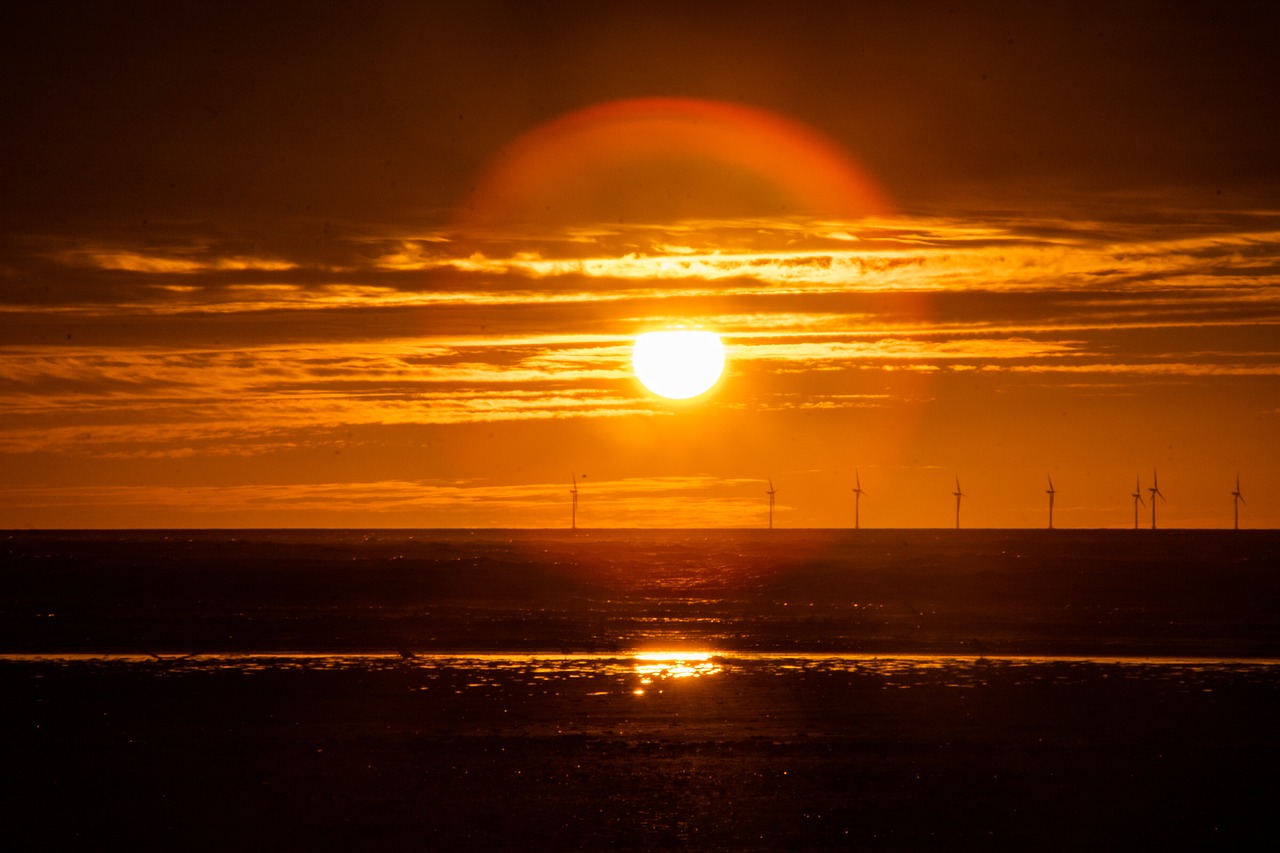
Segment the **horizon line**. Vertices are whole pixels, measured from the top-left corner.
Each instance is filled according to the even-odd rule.
[[[490,526],[468,527],[389,526],[265,527],[40,527],[0,528],[0,535],[23,533],[119,533],[138,532],[155,533],[178,532],[315,532],[360,531],[490,532],[499,531],[554,532],[571,534],[597,532],[658,532],[695,531],[780,533],[795,532],[906,532],[910,531],[961,534],[983,532],[1032,532],[1050,535],[1077,532],[1094,532],[1161,533],[1225,531],[1233,534],[1256,532],[1280,532],[1280,527],[1237,528],[1227,527],[1163,527],[1153,530],[1145,527],[1136,530],[1127,526],[1097,527],[976,527],[956,528],[951,526],[937,527],[766,527],[748,526],[634,527],[626,526],[576,527]]]

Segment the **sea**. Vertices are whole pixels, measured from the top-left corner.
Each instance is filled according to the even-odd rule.
[[[1272,835],[1280,793],[1280,531],[1022,530],[262,530],[2,531],[0,682],[7,775],[10,837],[30,849],[99,849],[110,846],[227,850],[974,849],[1256,845]]]

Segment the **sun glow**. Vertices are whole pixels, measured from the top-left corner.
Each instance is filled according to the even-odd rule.
[[[684,330],[668,330],[645,333],[637,337],[632,352],[633,368],[638,379],[646,388],[656,394],[671,399],[687,399],[702,394],[716,384],[722,374],[725,364],[724,348],[717,334],[706,331]]]
[[[670,221],[704,217],[792,214],[864,216],[891,212],[893,207],[883,189],[851,155],[815,129],[766,110],[720,101],[675,97],[621,99],[586,107],[557,117],[522,134],[494,156],[465,203],[460,222],[466,231],[500,224],[597,223]]]

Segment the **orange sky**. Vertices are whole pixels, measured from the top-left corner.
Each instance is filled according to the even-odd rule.
[[[619,12],[566,3],[536,14],[519,6],[382,4],[313,12],[310,5],[96,8],[71,21],[44,6],[3,12],[6,75],[25,84],[0,96],[14,131],[0,145],[0,527],[567,526],[570,477],[577,472],[582,526],[764,526],[773,477],[779,527],[851,526],[856,470],[864,526],[951,527],[957,475],[966,494],[961,520],[970,527],[1043,527],[1052,475],[1058,527],[1131,527],[1134,481],[1159,469],[1161,527],[1230,527],[1236,472],[1242,479],[1241,527],[1280,524],[1280,114],[1274,18],[1266,6],[1221,6],[1169,22],[1150,7],[869,5],[749,5],[731,21],[680,6]],[[712,393],[680,404],[653,397],[631,377],[628,348],[636,333],[676,323],[719,331],[728,349],[728,372]]]

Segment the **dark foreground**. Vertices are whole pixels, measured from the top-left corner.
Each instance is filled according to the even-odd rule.
[[[1164,533],[1138,540],[1115,532],[1074,534],[885,532],[852,540],[850,533],[599,533],[573,537],[544,534],[237,534],[13,534],[8,537],[0,627],[0,750],[11,795],[5,800],[5,840],[12,849],[712,849],[1248,847],[1273,839],[1280,788],[1280,608],[1277,534]],[[644,657],[637,649],[683,649]]]
[[[11,783],[5,832],[18,849],[510,850],[957,848],[1087,849],[1244,848],[1274,838],[1279,752],[1280,669],[1273,665],[947,659],[729,658],[692,662],[703,674],[677,677],[637,670],[665,664],[629,659],[216,659],[2,663],[5,771]]]

